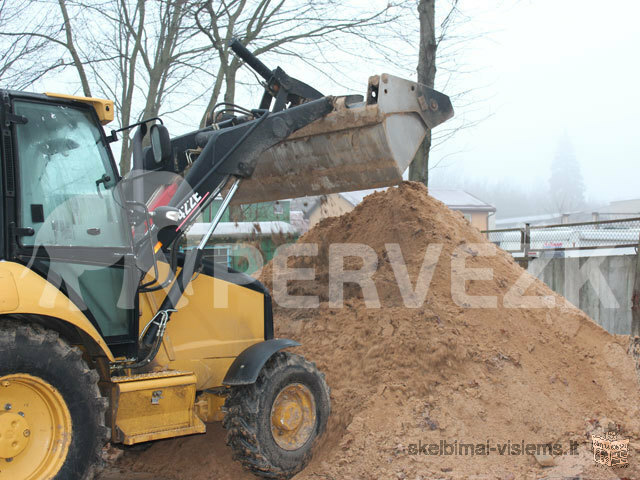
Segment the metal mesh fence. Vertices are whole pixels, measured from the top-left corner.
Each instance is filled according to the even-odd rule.
[[[522,252],[524,251],[525,238],[525,228],[514,228],[512,229],[508,229],[490,230],[482,232],[487,235],[488,240],[504,250],[511,253]]]
[[[510,253],[523,252],[526,256],[543,251],[582,250],[604,248],[616,248],[637,247],[640,240],[640,217],[627,219],[538,226],[532,226],[526,225],[520,228],[489,230],[483,232],[490,241]]]
[[[612,248],[634,247],[638,245],[640,237],[640,217],[631,219],[595,222],[588,222],[547,226],[530,226],[531,239],[530,250],[554,249],[568,250],[575,249]]]

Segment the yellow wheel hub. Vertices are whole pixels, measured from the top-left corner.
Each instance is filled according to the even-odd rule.
[[[30,435],[30,431],[28,423],[20,414],[3,411],[0,414],[0,458],[5,459],[14,457],[21,453],[27,445]]]
[[[273,437],[278,446],[286,450],[295,450],[302,447],[312,435],[316,424],[316,407],[314,398],[307,386],[300,384],[291,384],[282,389],[276,397],[271,410],[271,429]]]
[[[36,480],[52,478],[60,470],[67,456],[72,436],[72,425],[71,418],[67,405],[59,391],[43,379],[26,374],[13,374],[0,378],[0,469],[3,477],[15,479]]]

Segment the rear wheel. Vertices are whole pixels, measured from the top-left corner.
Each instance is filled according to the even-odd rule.
[[[81,352],[60,338],[57,333],[40,327],[3,320],[0,324],[0,477],[19,480],[70,479],[90,479],[108,434],[105,424],[106,399],[101,397],[97,384],[99,377],[95,370],[90,370],[82,358]]]
[[[318,371],[314,364],[308,362],[301,356],[280,351],[272,357],[263,368],[256,382],[252,385],[233,388],[225,404],[226,415],[223,424],[227,431],[227,443],[234,451],[234,457],[256,475],[271,478],[289,478],[304,468],[311,458],[312,448],[316,439],[324,432],[330,411],[329,390],[322,374]]]

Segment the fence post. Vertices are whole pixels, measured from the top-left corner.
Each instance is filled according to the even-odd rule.
[[[640,238],[639,240],[639,244],[636,248],[636,263],[634,281],[631,304],[631,312],[632,316],[630,337],[628,351],[635,360],[636,372],[640,382]]]
[[[523,236],[523,258],[521,266],[527,271],[529,263],[530,247],[530,224],[525,222],[525,226]]]
[[[632,298],[631,313],[632,311],[631,333],[631,337],[640,337],[640,241],[639,243],[639,247],[636,248],[636,263]]]

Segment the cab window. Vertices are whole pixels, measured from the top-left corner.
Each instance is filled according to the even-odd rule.
[[[36,235],[21,237],[22,245],[105,247],[127,247],[130,242],[130,235],[127,231],[125,215],[115,189],[117,177],[112,167],[106,145],[90,111],[69,106],[23,101],[15,101],[14,112],[26,118],[28,123],[16,125],[16,139],[19,163],[20,205],[20,226],[33,228]]]

